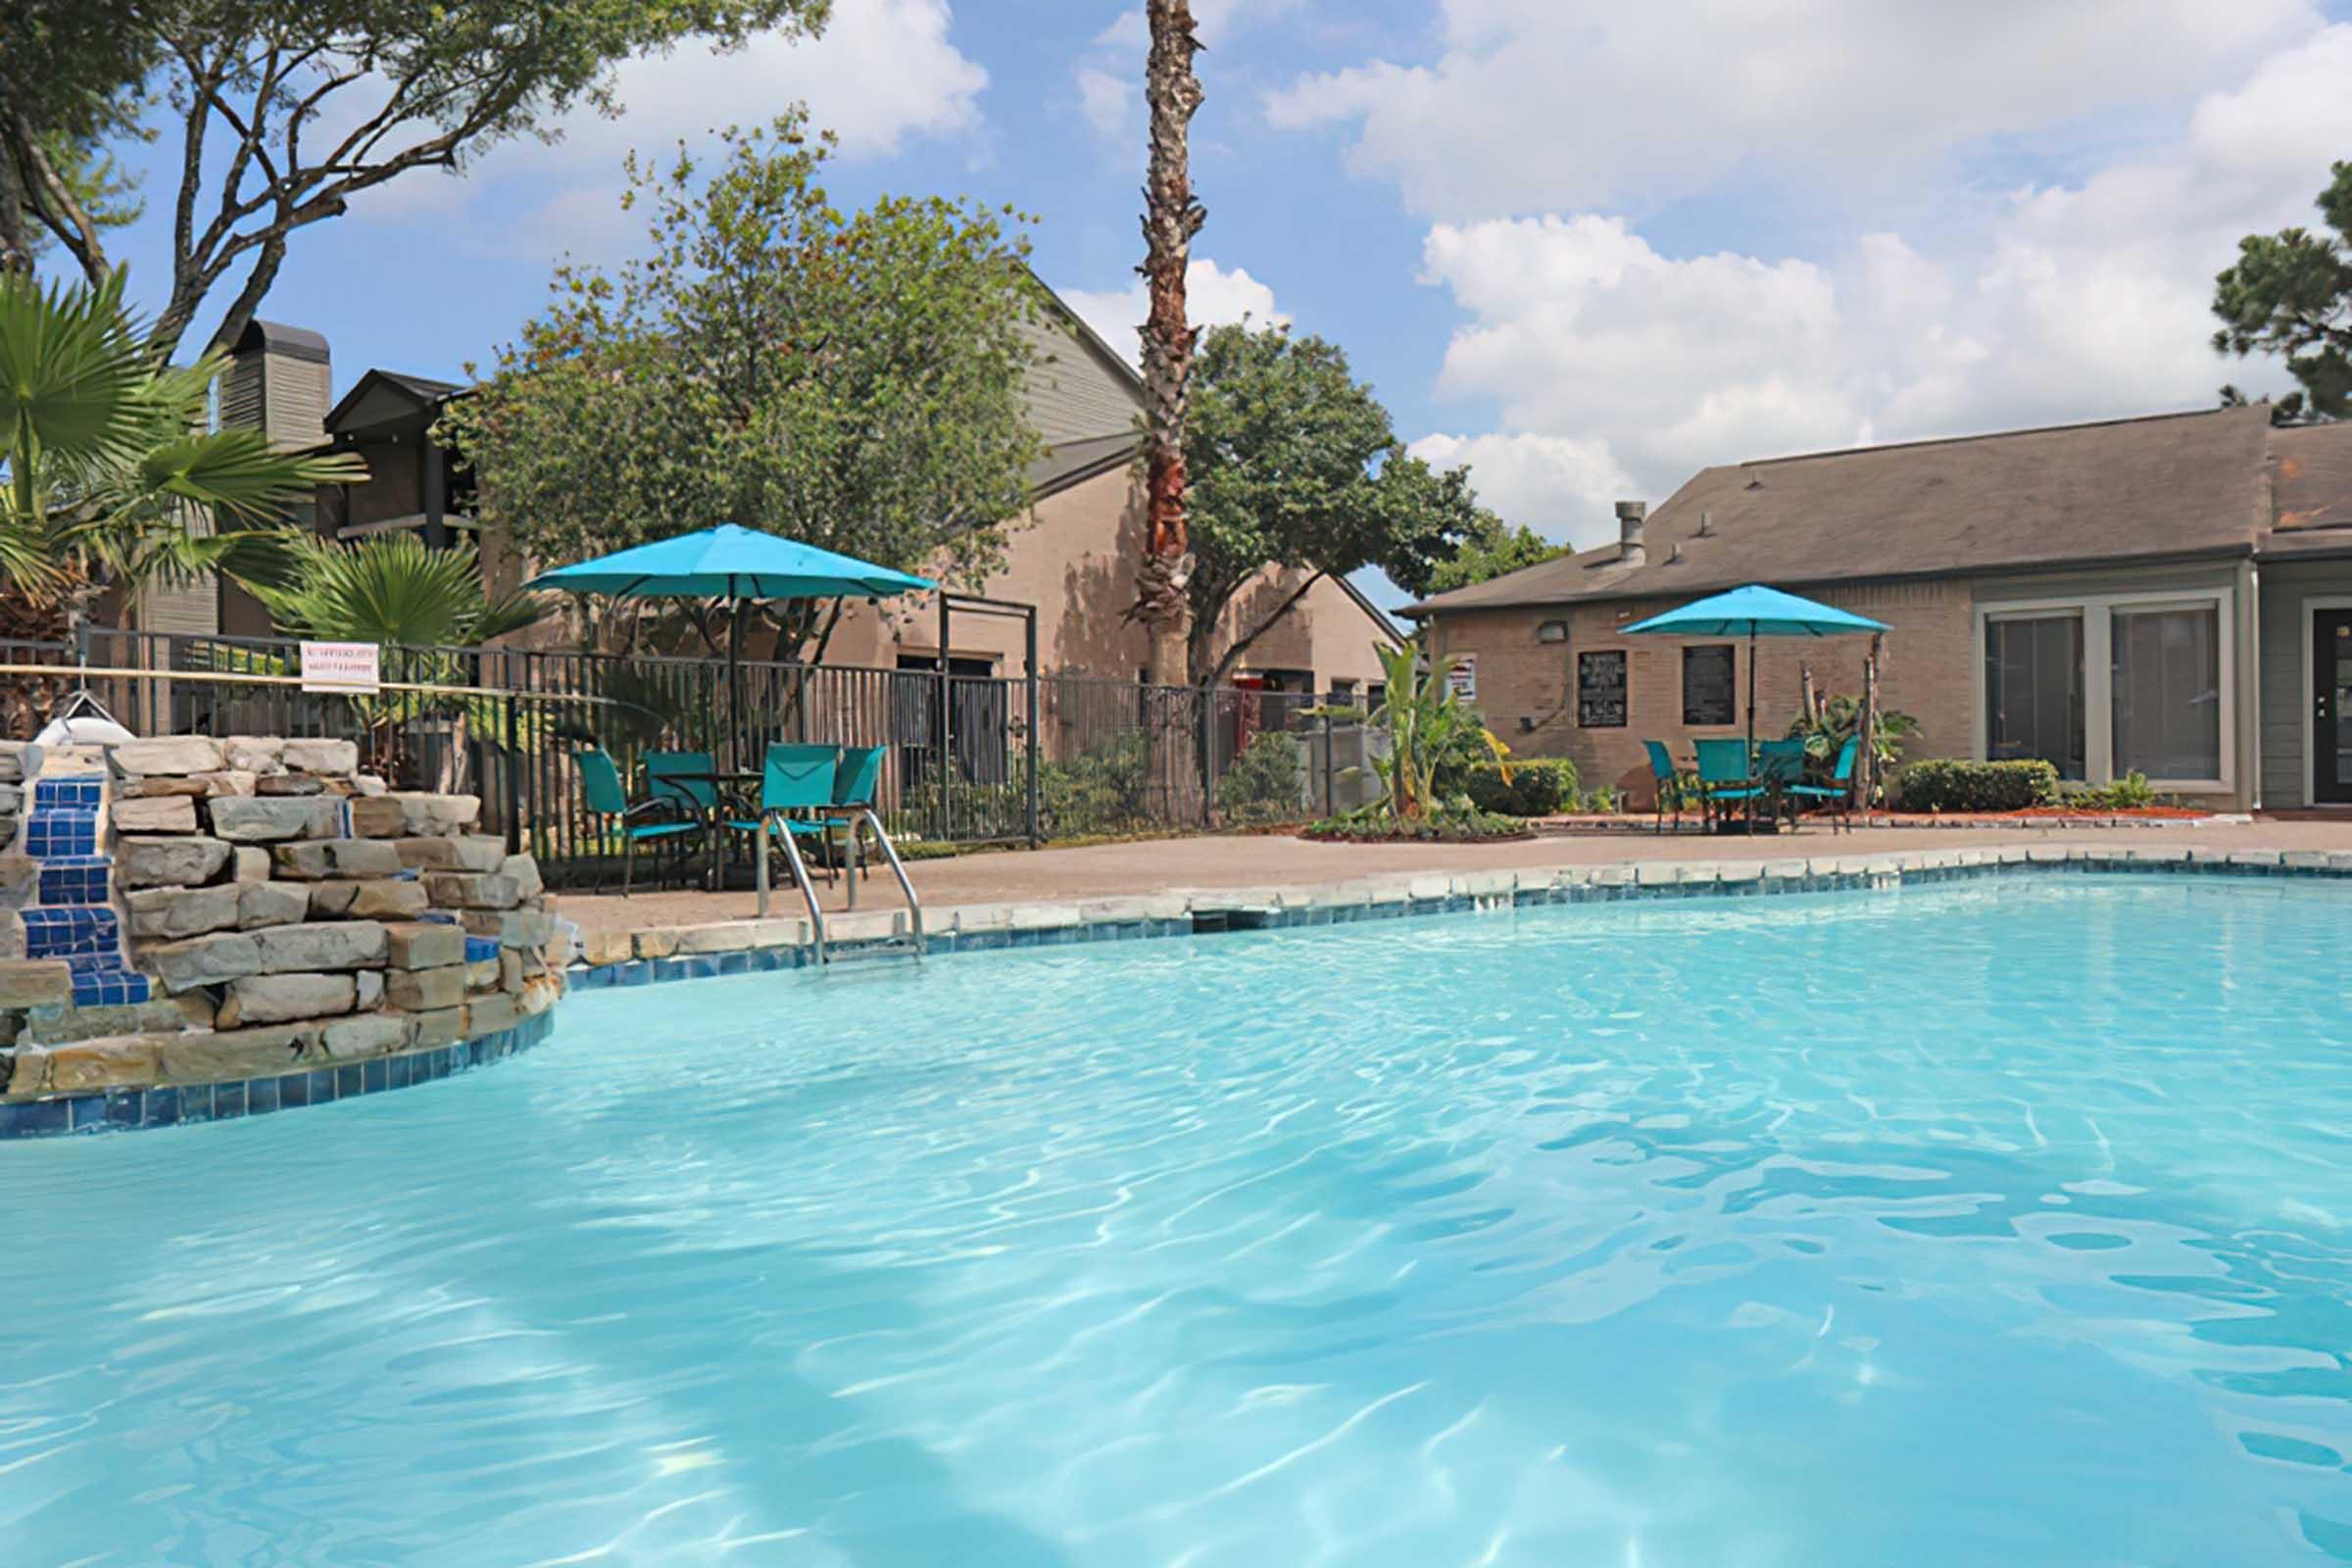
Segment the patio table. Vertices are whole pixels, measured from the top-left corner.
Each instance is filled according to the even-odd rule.
[[[725,839],[723,824],[730,808],[745,809],[741,798],[743,790],[757,790],[763,778],[762,771],[742,769],[683,770],[664,773],[663,778],[671,781],[708,784],[713,787],[714,805],[707,810],[707,830],[710,836],[710,892],[723,891],[724,883],[721,861]]]

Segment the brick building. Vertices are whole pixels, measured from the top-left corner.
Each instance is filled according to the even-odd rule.
[[[2065,778],[2095,785],[2136,770],[2165,792],[2235,807],[2352,804],[2352,424],[2275,430],[2261,407],[2148,417],[1810,455],[1707,467],[1653,512],[1622,505],[1620,540],[1411,606],[1439,653],[1469,659],[1478,706],[1522,755],[1569,757],[1587,780],[1649,793],[1645,739],[1688,757],[1692,738],[1741,733],[1748,652],[1744,643],[1622,636],[1619,628],[1654,612],[1749,581],[1779,586],[1886,622],[1885,704],[1921,721],[1909,757],[2047,758]],[[1805,671],[1828,693],[1859,691],[1864,639],[1764,640],[1757,649],[1758,732],[1779,733],[1795,713]]]

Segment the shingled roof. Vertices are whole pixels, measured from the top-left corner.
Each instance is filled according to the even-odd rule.
[[[2273,431],[2267,408],[2256,406],[1855,449],[1709,467],[1690,480],[1646,519],[1643,564],[1626,565],[1616,542],[1426,600],[1406,611],[1413,614],[1602,599],[1678,597],[1757,582],[1791,585],[2043,568],[2067,564],[2250,553],[2273,522],[2274,441],[2280,450],[2280,500],[2352,524],[2352,424]],[[2295,480],[2282,478],[2291,457]]]

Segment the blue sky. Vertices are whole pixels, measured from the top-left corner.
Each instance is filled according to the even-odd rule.
[[[1471,466],[1489,501],[1554,537],[1589,543],[1606,534],[1615,497],[1662,498],[1696,466],[1785,451],[2208,405],[2222,380],[2276,387],[2274,369],[2219,363],[2206,347],[2209,283],[2241,233],[2305,220],[2332,158],[2352,155],[2352,24],[2315,0],[1681,0],[1639,7],[1555,0],[1197,0],[1206,43],[1195,164],[1210,220],[1196,248],[1198,317],[1279,314],[1343,343],[1419,452]],[[463,179],[416,173],[300,237],[263,314],[328,333],[340,389],[372,365],[456,377],[538,307],[554,257],[617,258],[638,231],[612,205],[620,151],[763,118],[797,97],[844,137],[835,189],[853,200],[882,190],[963,192],[1034,212],[1037,270],[1111,336],[1133,319],[1141,149],[1141,16],[1109,0],[840,0],[825,39],[712,58],[699,48],[623,69],[620,122],[585,121],[555,148],[524,142],[491,152]],[[169,186],[156,172],[149,220],[115,243],[138,279],[160,276]]]

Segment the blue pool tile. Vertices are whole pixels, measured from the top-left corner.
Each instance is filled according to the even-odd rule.
[[[241,1081],[215,1085],[213,1089],[213,1119],[218,1120],[238,1118],[247,1114],[248,1104],[247,1085]]]
[[[67,1101],[47,1101],[0,1104],[0,1136],[27,1137],[66,1133],[71,1128],[71,1111]]]
[[[211,1085],[181,1086],[179,1093],[179,1119],[182,1124],[208,1122],[214,1118],[215,1099],[215,1088]]]
[[[359,1097],[367,1091],[364,1071],[360,1064],[355,1063],[334,1069],[335,1083],[335,1099],[340,1100]]]
[[[177,1125],[181,1118],[181,1093],[177,1087],[155,1087],[145,1092],[144,1126],[151,1128]]]
[[[110,1127],[118,1129],[134,1128],[144,1125],[146,1120],[145,1092],[137,1089],[111,1090],[105,1097],[106,1120]]]
[[[413,1080],[413,1058],[404,1054],[387,1058],[384,1062],[386,1088],[397,1089],[409,1087]]]
[[[468,1067],[480,1067],[487,1059],[487,1053],[484,1041],[477,1039],[467,1043],[466,1047]]]
[[[106,1097],[100,1093],[75,1097],[65,1102],[69,1109],[70,1130],[76,1133],[104,1131],[108,1123]]]
[[[371,1094],[383,1092],[389,1085],[389,1071],[386,1061],[378,1056],[363,1063],[363,1093]]]
[[[311,1078],[308,1073],[297,1072],[281,1075],[275,1081],[275,1092],[279,1108],[284,1109],[308,1107]]]
[[[312,1105],[322,1105],[332,1103],[337,1098],[336,1073],[332,1068],[312,1070],[306,1074],[308,1081],[308,1103]]]
[[[280,1081],[276,1076],[252,1079],[245,1085],[247,1113],[254,1115],[266,1114],[279,1109],[281,1103]]]

